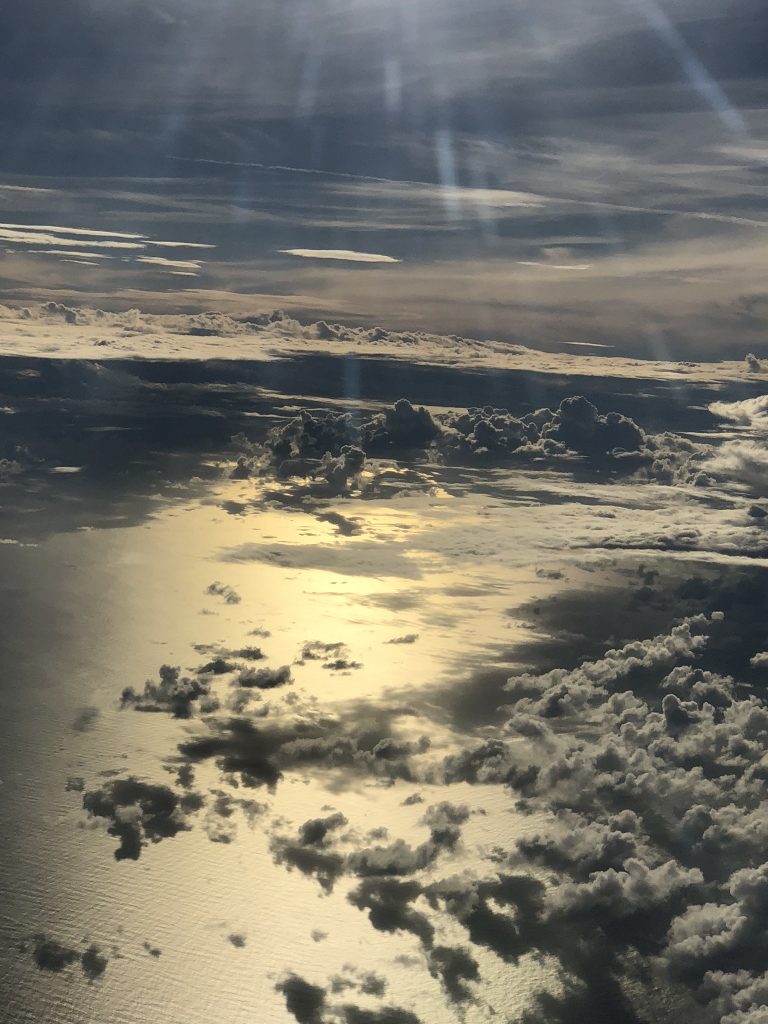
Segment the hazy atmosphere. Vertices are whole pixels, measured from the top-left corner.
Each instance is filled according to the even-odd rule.
[[[0,1020],[20,1024],[766,1024],[768,1013],[768,292],[766,280],[768,133],[768,8],[751,0],[218,0],[5,0],[0,24]]]

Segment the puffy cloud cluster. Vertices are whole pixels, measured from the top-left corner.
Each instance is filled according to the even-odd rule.
[[[766,436],[768,432],[768,396],[764,394],[733,402],[718,401],[710,404],[709,411],[718,418],[735,425],[743,432],[744,436],[726,440],[708,453],[705,469],[716,478],[733,481],[755,494],[764,495],[768,487],[768,458],[766,454]]]
[[[486,459],[508,457],[523,458],[562,457],[569,453],[595,458],[610,456],[617,459],[635,456],[634,467],[640,453],[645,451],[647,438],[643,431],[630,419],[618,413],[600,414],[595,406],[581,395],[563,399],[556,410],[545,408],[518,416],[503,408],[485,407],[447,415],[443,420],[445,431],[441,444],[453,455],[479,457]]]
[[[146,680],[142,693],[132,687],[126,687],[121,694],[120,703],[121,708],[133,707],[136,711],[169,713],[178,718],[190,718],[194,704],[210,695],[210,683],[203,677],[182,677],[179,667],[164,665],[159,668],[159,681]],[[215,673],[220,666],[217,662],[204,667]]]
[[[189,817],[201,808],[203,801],[197,793],[187,792],[180,796],[167,786],[147,783],[133,777],[109,781],[99,788],[85,792],[82,801],[84,810],[93,818],[103,818],[110,822],[106,832],[120,841],[114,855],[117,860],[138,860],[146,844],[160,842],[190,828]]]
[[[299,829],[297,837],[275,836],[271,842],[271,850],[276,862],[298,870],[308,876],[314,877],[326,892],[330,892],[336,881],[343,873],[345,860],[344,856],[331,848],[332,835],[347,824],[347,819],[341,814],[337,812],[325,817],[307,820]]]
[[[351,988],[365,995],[379,996],[383,993],[375,975],[368,972],[360,981],[338,976],[332,979],[328,988],[311,983],[295,973],[290,973],[276,984],[276,990],[285,996],[286,1007],[299,1024],[330,1024],[331,1020],[340,1024],[422,1024],[413,1012],[398,1007],[386,1005],[369,1008],[347,1003],[336,1004],[330,997]]]
[[[420,822],[429,828],[429,838],[415,847],[400,838],[384,845],[359,845],[354,833],[338,831],[349,823],[339,811],[322,818],[310,819],[300,827],[296,836],[276,835],[271,842],[271,850],[276,861],[316,879],[326,892],[330,892],[342,874],[366,878],[403,877],[422,871],[434,863],[440,854],[453,852],[460,840],[460,828],[469,816],[468,808],[445,801],[429,808]]]
[[[329,492],[334,494],[344,493],[356,485],[365,466],[366,457],[362,449],[356,446],[344,445],[338,455],[333,455],[327,452],[323,455],[317,468],[312,475],[316,481],[324,481]]]
[[[241,602],[241,597],[231,586],[215,581],[206,588],[206,594],[213,596],[218,596],[223,598],[226,604],[237,604]]]
[[[711,476],[740,484],[754,494],[762,496],[768,493],[768,451],[764,440],[754,440],[744,439],[725,443],[707,458],[704,467]]]
[[[302,664],[307,661],[319,661],[325,670],[337,672],[346,672],[363,667],[360,663],[351,659],[348,647],[342,642],[332,642],[310,641],[303,645],[298,664]]]
[[[768,711],[761,696],[728,677],[689,664],[705,653],[708,638],[723,616],[693,617],[663,635],[630,644],[571,670],[558,669],[540,676],[520,676],[510,681],[509,729],[526,738],[529,773],[520,784],[521,759],[512,742],[474,751],[474,772],[505,781],[524,795],[523,807],[554,811],[553,825],[518,842],[517,856],[555,872],[557,880],[543,902],[543,923],[575,923],[596,944],[606,935],[615,954],[629,947],[652,953],[673,979],[691,984],[700,999],[722,1007],[722,1021],[741,1022],[738,997],[746,1007],[761,989],[756,979],[768,962],[768,934],[765,923],[768,900],[768,870],[764,864],[768,824],[761,810],[768,778]],[[448,773],[468,775],[468,761],[447,763]]]
[[[385,846],[371,847],[356,851],[347,859],[347,871],[362,877],[404,876],[413,874],[431,865],[442,852],[452,852],[460,840],[460,827],[468,818],[470,811],[465,807],[444,802],[428,809],[421,822],[430,828],[429,839],[415,847],[399,839]]]
[[[404,399],[367,419],[336,411],[304,412],[269,430],[262,446],[252,444],[242,434],[233,440],[246,452],[240,456],[232,475],[243,479],[255,473],[276,472],[282,477],[303,477],[310,482],[313,495],[345,494],[357,489],[370,490],[371,459],[399,458],[427,449],[431,458],[447,463],[483,462],[487,464],[537,460],[588,460],[622,474],[640,471],[662,482],[707,483],[709,479],[699,464],[710,450],[674,433],[649,435],[630,418],[617,412],[600,413],[593,403],[579,395],[563,399],[557,407],[517,413],[491,406],[435,414]]]
[[[758,373],[762,372],[762,364],[759,358],[752,352],[746,354],[744,361],[746,370],[751,373]]]
[[[37,933],[32,938],[31,954],[35,963],[40,970],[56,973],[60,973],[77,962],[88,980],[92,982],[102,976],[106,970],[109,961],[98,946],[92,943],[84,950],[78,950],[62,943],[44,933]]]
[[[344,448],[360,447],[361,431],[350,414],[330,412],[318,414],[303,411],[300,415],[272,429],[267,436],[265,446],[274,462],[279,463],[289,460],[320,459],[327,453],[335,457],[340,456]]]
[[[360,721],[350,722],[327,714],[319,715],[307,708],[289,703],[281,711],[262,708],[259,712],[210,717],[206,724],[206,731],[180,743],[179,754],[190,764],[213,761],[227,779],[244,786],[275,788],[285,771],[302,771],[314,766],[318,770],[357,775],[361,773],[384,779],[413,779],[414,758],[423,757],[431,747],[427,735],[415,740],[400,740],[393,735],[392,720],[398,713],[396,708],[379,719],[362,716]]]
[[[391,407],[364,424],[361,430],[362,448],[371,455],[381,455],[393,451],[405,451],[416,448],[425,448],[438,438],[441,433],[441,428],[425,407],[414,407],[407,399],[400,399]]]
[[[407,399],[400,399],[391,407],[358,425],[348,413],[313,414],[306,411],[271,431],[266,440],[266,447],[275,462],[295,459],[320,458],[326,453],[337,458],[345,448],[352,447],[370,456],[394,455],[433,446],[447,458],[563,455],[567,452],[596,457],[613,453],[618,457],[642,451],[647,443],[646,434],[632,420],[618,413],[600,414],[595,406],[581,395],[563,399],[556,410],[544,408],[517,417],[507,409],[488,406],[434,416],[425,407],[415,407]]]
[[[74,325],[78,323],[78,310],[68,307],[58,302],[50,301],[39,306],[39,316],[58,317],[64,320],[64,322],[70,325]]]
[[[244,688],[254,688],[262,690],[268,690],[284,686],[292,682],[292,674],[290,666],[286,665],[277,668],[270,668],[266,667],[257,669],[250,666],[240,671],[237,677],[237,685]]]
[[[0,483],[4,483],[19,475],[23,472],[23,467],[19,461],[15,459],[0,458]]]

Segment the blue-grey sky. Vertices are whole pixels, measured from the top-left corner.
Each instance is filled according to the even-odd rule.
[[[762,277],[768,227],[764,201],[768,145],[767,8],[754,0],[323,0],[278,2],[149,0],[7,0],[0,12],[0,244],[0,302],[32,301],[47,294],[85,303],[246,312],[279,304],[300,314],[508,339],[545,347],[594,341],[640,355],[712,356],[764,349],[768,293]],[[70,228],[54,236],[18,227]],[[111,246],[82,230],[111,232]]]

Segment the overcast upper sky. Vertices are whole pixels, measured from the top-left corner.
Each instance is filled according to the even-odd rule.
[[[761,347],[767,303],[761,268],[768,226],[762,200],[768,151],[766,56],[768,9],[757,0],[438,0],[220,0],[70,0],[8,0],[0,12],[0,185],[1,218],[9,223],[76,226],[214,246],[200,268],[158,266],[121,257],[118,263],[71,256],[52,271],[52,254],[11,238],[0,269],[0,299],[28,301],[50,282],[60,297],[150,304],[166,307],[264,307],[258,296],[282,296],[285,307],[347,319],[497,337],[550,347],[573,341],[609,343],[638,355],[730,355]],[[350,260],[323,259],[320,250],[352,253]]]

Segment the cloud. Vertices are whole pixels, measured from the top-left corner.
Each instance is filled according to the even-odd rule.
[[[210,686],[205,679],[181,676],[179,667],[164,665],[159,668],[159,683],[148,679],[145,683],[142,693],[129,686],[122,691],[120,702],[122,708],[133,707],[136,711],[151,712],[167,712],[178,718],[189,718],[192,714],[194,706],[210,694]],[[214,673],[217,666],[213,666]]]
[[[368,253],[351,250],[316,249],[307,249],[296,248],[279,250],[280,253],[312,259],[336,260],[340,261],[385,264],[392,264],[401,262],[399,259],[385,255]]]
[[[347,847],[356,839],[352,833],[338,833],[348,823],[345,816],[337,812],[323,818],[310,819],[301,826],[296,837],[278,835],[273,838],[270,848],[277,863],[285,864],[315,878],[326,892],[330,892],[340,877],[345,874],[366,878],[406,876],[420,872],[432,865],[440,855],[454,853],[459,843],[461,826],[469,816],[469,808],[444,801],[429,808],[420,822],[430,828],[429,839],[415,847],[400,838],[386,845],[370,846],[358,845],[349,852]]]
[[[120,841],[114,855],[117,860],[138,860],[142,849],[149,843],[156,843],[175,836],[180,832],[190,830],[189,816],[199,809],[201,802],[197,794],[187,794],[181,797],[167,786],[147,783],[132,777],[110,781],[101,787],[84,793],[82,802],[84,810],[92,817],[103,818],[110,822],[106,832]]]
[[[346,672],[362,668],[361,663],[350,659],[348,647],[343,642],[334,642],[330,643],[318,641],[310,641],[303,645],[298,663],[302,664],[306,661],[320,661],[323,669],[335,672]]]
[[[262,690],[266,690],[284,686],[292,682],[293,678],[290,666],[285,665],[275,669],[265,668],[256,669],[251,667],[242,670],[237,677],[237,685],[246,688],[256,688]]]
[[[80,709],[73,720],[72,725],[72,729],[76,732],[87,732],[93,729],[99,721],[101,714],[100,710],[96,707],[92,706],[88,706]]]
[[[710,404],[709,409],[714,415],[724,420],[752,428],[768,434],[768,395],[760,395],[754,397],[733,402],[718,401]]]
[[[19,229],[34,232],[50,232],[63,233],[69,235],[79,235],[99,238],[137,240],[144,238],[142,234],[97,230],[59,226],[26,224],[22,225],[10,223],[0,223],[0,229],[10,230]]]
[[[315,878],[326,894],[332,891],[337,880],[343,875],[345,868],[345,859],[343,855],[328,848],[325,838],[329,831],[340,827],[347,822],[341,814],[324,820],[317,819],[302,826],[297,839],[277,836],[271,841],[270,849],[277,864],[284,864],[290,869],[295,868],[305,875]]]
[[[232,605],[241,603],[241,597],[230,585],[223,584],[218,581],[215,581],[206,587],[206,593],[210,595],[223,597],[226,604]]]
[[[173,260],[163,257],[141,256],[136,259],[140,263],[174,269],[199,271],[201,267],[200,261],[191,260]]]
[[[105,973],[108,963],[108,958],[103,955],[97,945],[93,944],[81,955],[81,964],[83,972],[91,982]]]
[[[374,973],[363,973],[359,981],[340,977],[331,980],[329,989],[311,983],[294,973],[290,973],[276,985],[276,990],[284,995],[287,1009],[300,1024],[322,1024],[327,1018],[326,1011],[334,1013],[334,1019],[344,1024],[421,1024],[419,1018],[411,1012],[398,1007],[386,1006],[375,1009],[364,1008],[351,1004],[335,1005],[329,1003],[329,994],[335,994],[347,988],[355,988],[367,995],[382,995],[381,983]]]
[[[527,261],[519,260],[515,262],[520,266],[541,267],[558,271],[585,271],[591,269],[592,264],[561,264],[539,261]]]
[[[32,940],[32,957],[39,970],[55,973],[61,973],[74,964],[79,962],[82,971],[89,982],[94,982],[105,973],[109,961],[96,944],[91,944],[83,951],[67,946],[43,933],[37,933]]]
[[[435,931],[434,927],[423,912],[412,907],[412,903],[422,894],[422,887],[418,882],[376,877],[364,879],[348,896],[349,903],[361,910],[367,911],[370,923],[377,930],[389,933],[405,932],[415,935],[426,948],[432,947]]]
[[[326,993],[322,987],[310,984],[296,974],[290,974],[276,985],[276,989],[285,996],[287,1010],[296,1018],[299,1024],[322,1024],[322,1013],[326,1003]]]
[[[436,946],[429,951],[429,968],[431,973],[440,980],[452,1002],[461,1003],[474,1000],[475,996],[469,982],[480,982],[480,972],[478,963],[467,948],[458,947]]]
[[[34,936],[34,943],[33,956],[36,964],[42,970],[59,973],[78,959],[79,955],[74,949],[64,946],[57,941],[42,934]]]
[[[117,250],[121,253],[143,251],[149,247],[174,248],[211,249],[216,247],[205,243],[170,241],[155,239],[147,235],[127,232],[45,225],[5,223],[0,223],[0,239],[11,245],[32,246],[45,246],[49,248],[38,254],[68,256],[84,255],[86,249],[90,260],[92,250]],[[140,256],[137,261],[145,263],[178,267],[185,269],[199,269],[199,261],[167,261],[159,257]],[[32,255],[36,254],[36,250],[25,250]]]
[[[714,454],[703,463],[702,469],[713,476],[746,486],[753,494],[764,495],[768,489],[768,452],[764,442],[745,440],[724,443]]]

